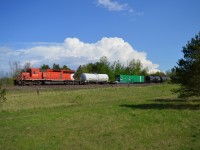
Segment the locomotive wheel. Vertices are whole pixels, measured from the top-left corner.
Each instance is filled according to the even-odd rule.
[[[22,81],[21,84],[23,86],[25,86],[25,81]]]
[[[22,84],[21,81],[18,81],[17,84],[19,86],[23,85]]]
[[[42,85],[42,83],[43,82],[39,81],[38,80],[37,85]]]

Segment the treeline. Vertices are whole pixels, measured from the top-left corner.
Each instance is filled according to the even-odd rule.
[[[44,64],[40,67],[41,71],[44,71],[48,69],[57,70],[55,71],[64,70],[72,70],[65,65],[62,66],[64,67],[60,67],[60,65],[55,63],[54,63],[52,68],[49,67],[49,65]]]
[[[129,62],[126,66],[122,64],[118,61],[112,62],[114,63],[109,62],[107,57],[103,56],[104,57],[100,58],[99,62],[93,63],[89,63],[85,65],[79,66],[79,67],[76,72],[75,77],[75,79],[78,79],[80,77],[81,73],[91,73],[104,74],[108,74],[110,81],[114,81],[115,79],[115,75],[119,74],[136,75],[144,75],[144,76],[148,75],[148,68],[144,68],[139,60],[134,60],[134,59]]]

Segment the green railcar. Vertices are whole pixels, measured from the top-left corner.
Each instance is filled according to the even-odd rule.
[[[145,80],[144,76],[132,75],[116,75],[115,77],[115,81],[118,83],[144,83],[145,81]]]

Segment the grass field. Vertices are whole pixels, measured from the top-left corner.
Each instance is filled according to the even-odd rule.
[[[90,89],[71,91],[65,89],[53,90],[40,90],[39,96],[34,88],[30,90],[20,91],[8,91],[6,102],[0,104],[0,150],[13,149],[17,149],[21,150],[26,149],[96,149],[142,149],[183,150],[193,149],[200,150],[200,99],[191,99],[188,101],[178,100],[176,95],[171,94],[170,90],[174,85],[163,84],[163,85],[140,87],[115,87],[96,89]]]

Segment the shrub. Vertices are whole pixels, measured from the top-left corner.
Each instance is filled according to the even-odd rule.
[[[6,102],[6,96],[5,98],[7,91],[4,87],[3,89],[0,85],[0,103],[4,102],[5,100]]]

